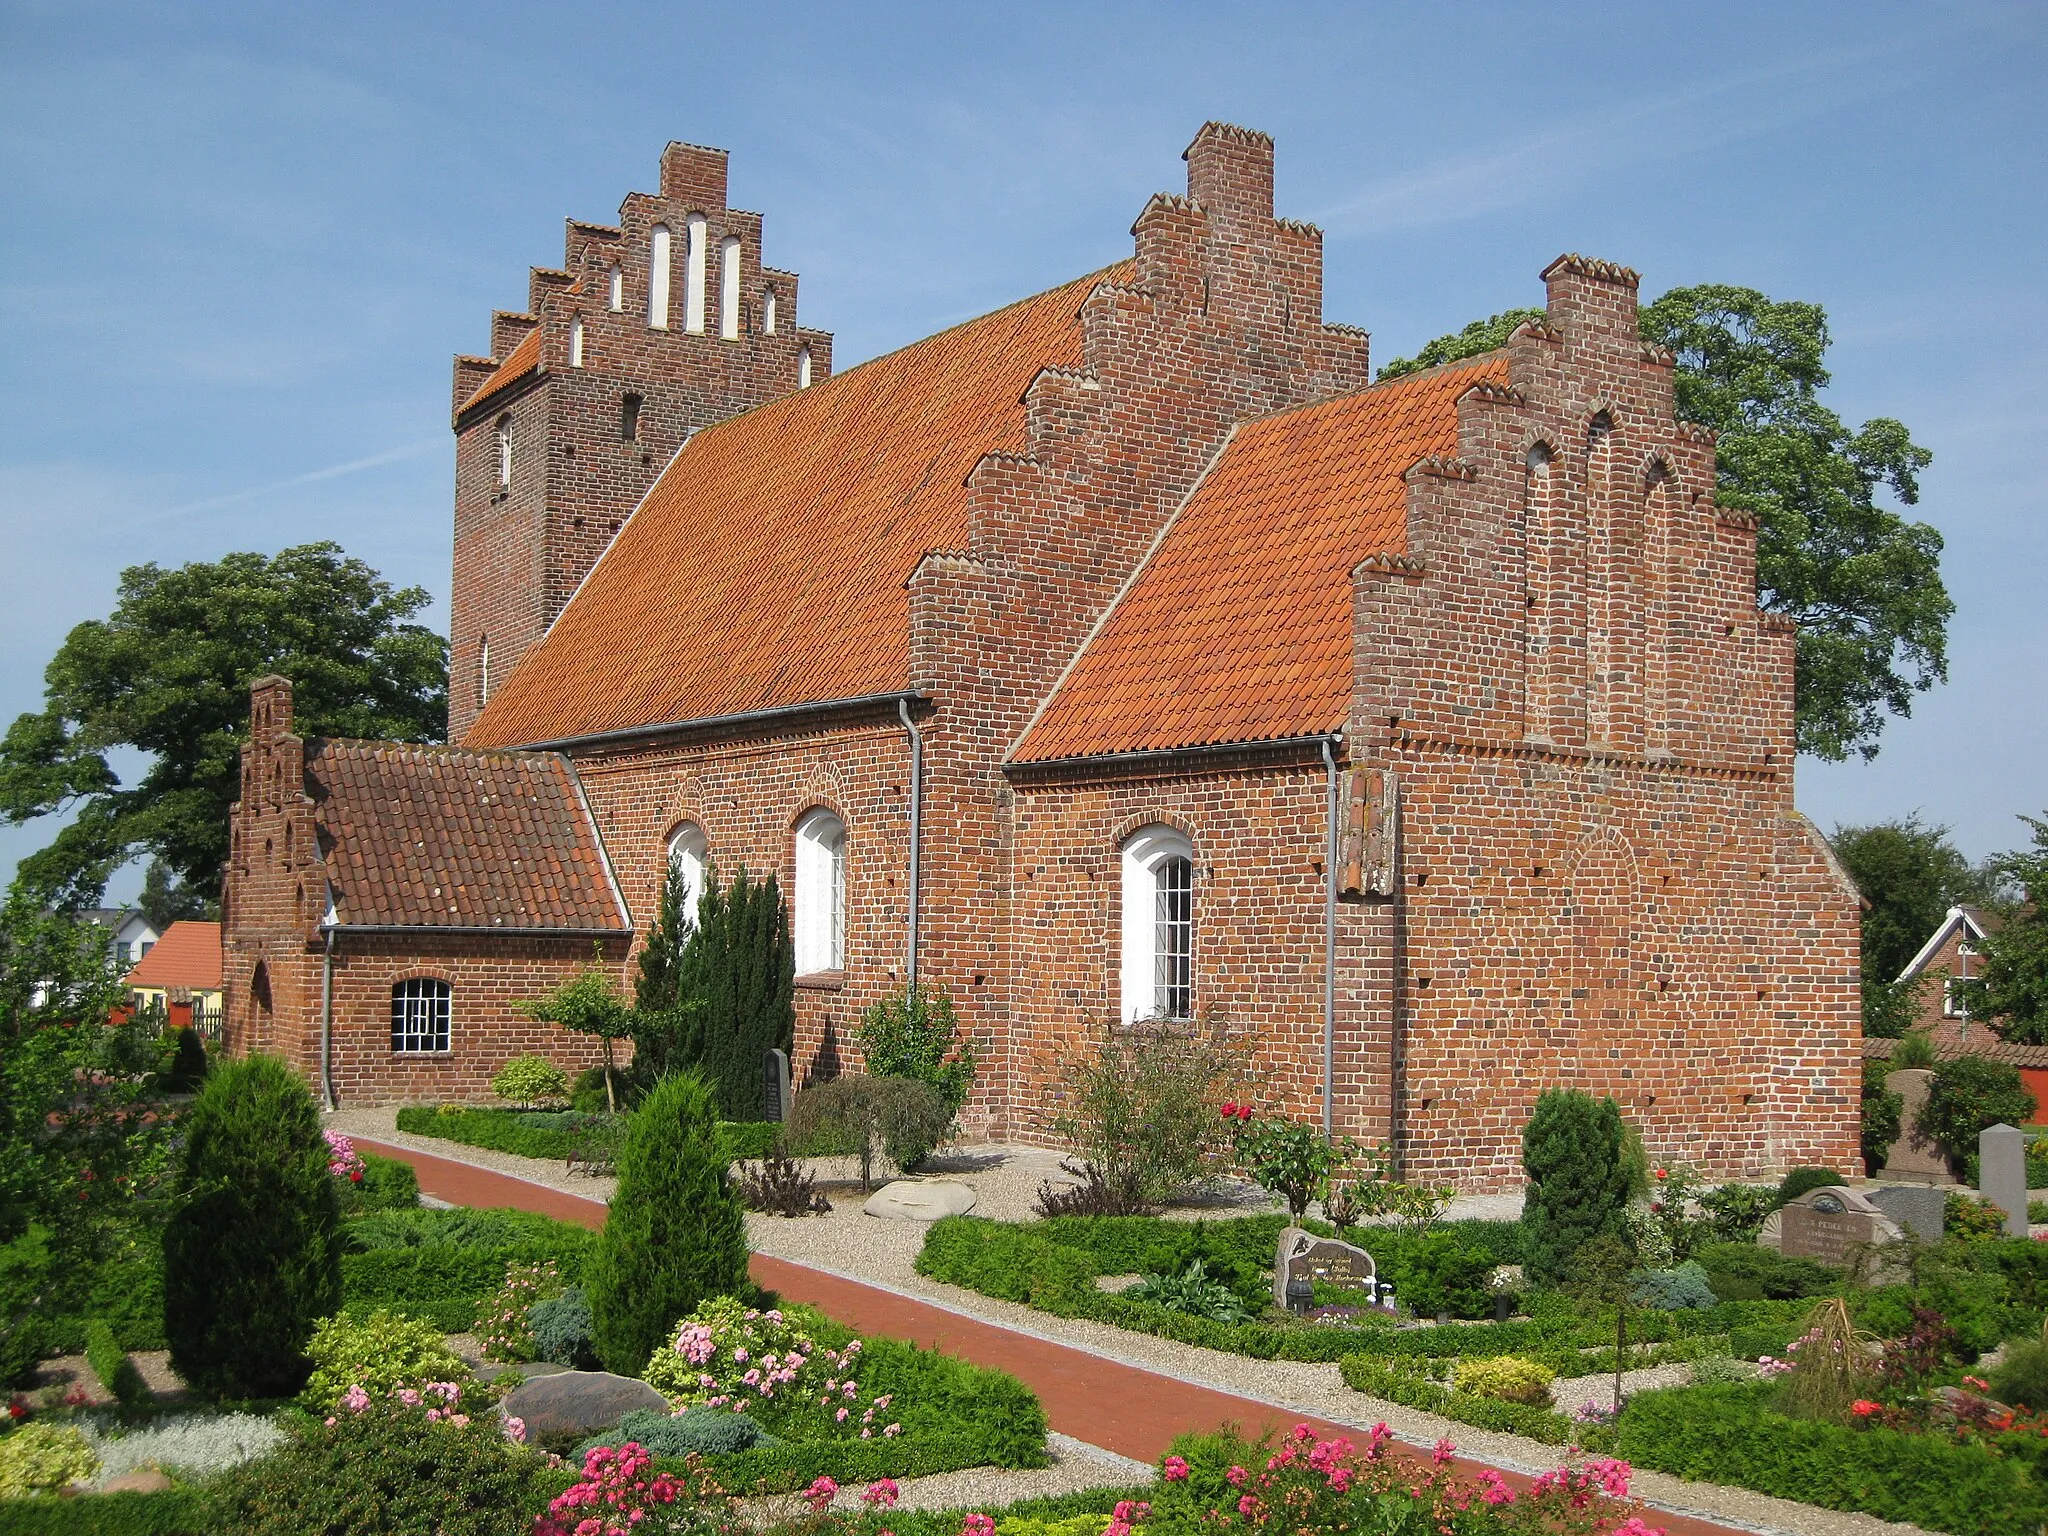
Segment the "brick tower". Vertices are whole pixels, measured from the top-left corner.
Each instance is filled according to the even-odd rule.
[[[489,694],[547,628],[654,480],[691,433],[830,374],[831,336],[797,325],[798,277],[762,265],[762,217],[727,207],[727,151],[671,142],[662,153],[659,194],[629,193],[613,226],[568,220],[564,268],[531,270],[527,311],[493,313],[490,357],[455,357],[452,407],[457,453],[448,739],[460,742]]]

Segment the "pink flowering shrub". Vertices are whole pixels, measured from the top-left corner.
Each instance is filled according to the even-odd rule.
[[[653,1473],[650,1453],[631,1440],[619,1448],[596,1446],[587,1453],[580,1479],[550,1502],[547,1511],[535,1521],[534,1536],[648,1536],[657,1532],[679,1532],[693,1529],[702,1519],[687,1482],[667,1473]]]
[[[479,1305],[475,1330],[485,1359],[503,1362],[528,1361],[534,1359],[534,1337],[527,1320],[529,1309],[538,1302],[561,1297],[567,1288],[554,1259],[531,1264],[515,1263],[508,1265],[504,1285]]]
[[[360,1184],[365,1176],[365,1164],[350,1138],[336,1131],[328,1130],[322,1132],[329,1149],[329,1172],[337,1178],[346,1180],[352,1184]]]
[[[745,1412],[773,1425],[784,1438],[894,1438],[903,1430],[893,1413],[893,1394],[863,1394],[857,1375],[863,1343],[856,1337],[838,1349],[821,1344],[804,1327],[801,1313],[746,1308],[729,1296],[709,1299],[679,1324],[675,1339],[651,1358],[642,1376],[680,1411],[699,1404]]]

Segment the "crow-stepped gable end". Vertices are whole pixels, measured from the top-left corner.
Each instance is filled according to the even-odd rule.
[[[453,749],[301,743],[278,725],[282,683],[261,684],[230,899],[229,1033],[326,1063],[344,1100],[472,1091],[518,1049],[589,1058],[508,1009],[602,955],[621,981],[668,870],[774,873],[795,909],[798,1084],[858,1068],[861,1012],[911,981],[950,993],[979,1065],[962,1121],[968,1135],[1046,1141],[1062,1063],[1116,1028],[1232,1027],[1252,1050],[1267,1107],[1396,1148],[1411,1176],[1483,1191],[1520,1182],[1519,1133],[1539,1092],[1562,1085],[1615,1096],[1653,1154],[1733,1177],[1859,1163],[1857,895],[1793,803],[1793,628],[1756,609],[1754,520],[1715,505],[1713,434],[1674,419],[1671,357],[1639,341],[1635,272],[1574,254],[1543,269],[1548,309],[1493,352],[1374,385],[1365,331],[1324,319],[1321,235],[1274,212],[1272,140],[1213,122],[1186,149],[1186,189],[1143,205],[1126,259],[832,376],[827,337],[794,329],[795,280],[758,269],[758,220],[724,209],[724,156],[672,145],[658,196],[629,198],[618,227],[572,226],[569,268],[536,275],[528,315],[498,317],[491,361],[459,365]],[[425,922],[441,906],[503,916],[494,933]],[[290,895],[311,836],[329,897]]]
[[[568,219],[562,268],[531,268],[525,311],[492,315],[491,356],[455,358],[452,405],[457,457],[449,740],[460,740],[487,700],[553,620],[681,445],[693,433],[830,375],[831,335],[798,325],[798,278],[764,264],[762,215],[727,207],[727,152],[672,142],[661,156],[659,193],[629,193],[610,226]]]

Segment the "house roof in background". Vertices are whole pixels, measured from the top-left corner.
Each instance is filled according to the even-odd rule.
[[[151,949],[126,976],[122,985],[133,988],[185,988],[197,991],[219,991],[222,985],[222,952],[221,923],[208,921],[181,920],[171,923]]]
[[[1944,947],[1959,933],[1980,940],[2001,926],[2000,920],[1993,914],[1973,906],[1958,906],[1950,908],[1939,926],[1903,970],[1897,980],[1904,981],[1919,976],[1938,956]]]

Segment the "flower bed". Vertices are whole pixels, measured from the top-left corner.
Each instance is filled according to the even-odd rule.
[[[396,1128],[403,1133],[544,1160],[565,1160],[578,1145],[579,1133],[594,1122],[607,1122],[611,1117],[568,1111],[529,1111],[482,1107],[415,1105],[398,1109]],[[775,1147],[782,1127],[770,1122],[720,1122],[719,1133],[732,1160],[757,1159]]]
[[[477,1307],[502,1286],[509,1265],[553,1261],[564,1280],[579,1280],[597,1236],[581,1226],[520,1210],[417,1210],[364,1217],[347,1224],[351,1250],[342,1257],[344,1308],[356,1318],[381,1308],[428,1320],[445,1332],[467,1332],[477,1324]]]

